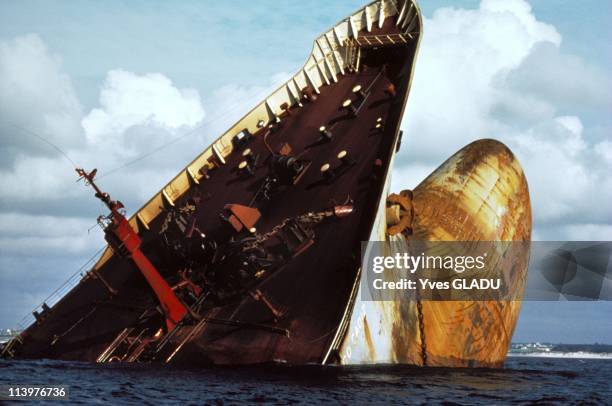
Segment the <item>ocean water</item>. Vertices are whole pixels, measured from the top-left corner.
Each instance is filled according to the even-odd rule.
[[[524,357],[509,357],[504,369],[466,369],[424,368],[385,365],[371,366],[337,367],[270,365],[261,366],[188,369],[175,367],[128,364],[96,364],[42,360],[38,361],[0,360],[0,385],[28,384],[65,385],[70,386],[70,404],[86,403],[105,404],[235,404],[239,403],[304,404],[338,403],[343,404],[505,404],[610,404],[612,400],[612,359],[563,357],[558,358]],[[48,404],[61,404],[49,400]]]

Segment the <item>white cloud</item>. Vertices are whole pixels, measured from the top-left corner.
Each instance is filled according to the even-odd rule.
[[[280,72],[267,79],[267,83],[255,86],[248,86],[236,84],[225,85],[214,91],[206,104],[207,109],[211,112],[208,124],[214,136],[206,141],[211,141],[219,135],[261,101],[292,76],[285,72]]]
[[[194,89],[177,89],[170,79],[158,73],[140,75],[122,70],[113,70],[108,73],[100,93],[100,108],[95,108],[83,119],[82,123],[88,142],[93,146],[109,145],[128,149],[132,156],[143,150],[143,146],[149,147],[160,144],[177,135],[175,130],[194,127],[204,119],[205,114],[198,91]]]
[[[579,241],[610,241],[610,237],[612,236],[612,225],[608,224],[569,224],[556,227],[546,236],[551,240],[559,239],[554,235],[571,235],[574,240]]]
[[[599,143],[595,145],[595,151],[600,157],[604,159],[608,166],[608,170],[612,170],[612,142],[607,140]]]
[[[0,213],[0,234],[6,237],[12,237],[16,238],[34,235],[41,237],[70,236],[75,236],[85,234],[92,226],[96,224],[95,219],[91,219],[87,220],[79,217],[60,217],[45,215],[31,215],[15,212],[7,212],[5,213]]]
[[[522,1],[484,1],[479,9],[471,10],[448,8],[438,9],[431,19],[425,19],[424,35],[420,47],[412,89],[404,123],[407,130],[406,150],[414,151],[414,158],[421,160],[439,160],[441,152],[447,157],[472,139],[488,135],[495,127],[489,112],[499,96],[494,84],[513,69],[517,68],[537,43],[545,41],[557,45],[561,43],[561,37],[554,27],[536,20],[530,12],[530,7]],[[423,142],[423,133],[431,136],[432,142]]]
[[[421,164],[416,164],[400,166],[395,165],[392,175],[391,192],[397,193],[403,189],[413,189],[430,174],[437,168],[437,165]]]
[[[43,215],[35,215],[12,212],[0,213],[0,252],[3,257],[18,256],[24,256],[30,258],[38,258],[42,260],[50,256],[59,257],[68,257],[73,256],[78,258],[89,255],[101,247],[104,243],[101,230],[94,218],[66,217]],[[74,272],[74,268],[67,270]]]
[[[76,174],[62,157],[40,157],[20,154],[15,159],[14,166],[5,170],[0,170],[0,187],[2,191],[1,200],[15,204],[23,202],[37,202],[43,206],[45,202],[62,200],[79,196],[78,190],[75,186]]]
[[[577,117],[559,117],[543,122],[523,132],[517,132],[506,137],[506,141],[511,147],[519,158],[525,171],[530,187],[535,223],[545,225],[555,224],[561,226],[570,223],[584,222],[589,223],[600,222],[604,223],[612,221],[611,214],[607,206],[594,204],[594,199],[605,201],[612,199],[612,186],[607,170],[600,165],[591,165],[594,159],[594,153],[585,140],[582,123]],[[558,234],[557,239],[570,239],[577,238],[570,234]]]
[[[536,230],[540,226],[549,230],[555,226],[557,240],[582,237],[584,230],[596,230],[591,225],[612,223],[612,213],[602,205],[594,204],[593,197],[603,202],[612,200],[612,181],[609,176],[610,147],[606,140],[595,145],[590,136],[591,127],[585,123],[591,116],[608,116],[612,102],[612,86],[606,74],[600,69],[562,51],[562,37],[553,26],[537,20],[526,1],[485,0],[474,10],[447,8],[437,10],[430,19],[425,19],[425,27],[412,88],[403,125],[405,136],[394,174],[394,188],[413,187],[422,180],[424,168],[435,167],[468,143],[478,138],[495,138],[505,143],[515,152],[526,173],[530,188]],[[534,235],[550,236],[544,229]]]
[[[206,116],[198,91],[189,88],[181,89],[174,86],[171,80],[158,73],[140,75],[121,70],[113,70],[109,72],[101,88],[98,107],[83,116],[69,78],[61,69],[58,58],[51,56],[41,39],[34,35],[0,43],[3,58],[0,66],[10,66],[9,75],[5,81],[0,76],[0,99],[10,99],[14,93],[19,94],[20,103],[10,110],[2,109],[1,115],[6,121],[17,123],[64,149],[76,163],[90,169],[97,166],[103,173],[164,145],[198,126]],[[81,186],[73,184],[76,174],[57,152],[42,141],[25,133],[18,142],[9,138],[7,129],[2,129],[2,144],[10,155],[11,164],[0,167],[0,186],[3,190],[2,201],[8,206],[25,202],[43,207],[49,202],[65,201],[65,211],[71,211],[70,206],[80,204],[72,199],[90,197]],[[171,159],[147,159],[136,168],[129,168],[129,179],[119,177],[105,179],[104,184],[111,191],[122,192],[121,198],[136,208],[175,174],[177,170],[198,152],[183,146],[165,155]],[[69,134],[56,129],[61,117],[71,120],[73,131]],[[45,81],[45,86],[39,89],[29,82],[34,79]],[[14,144],[21,148],[16,151],[5,148]],[[45,151],[48,156],[38,156],[37,149]],[[54,108],[62,114],[47,113]],[[28,110],[32,118],[23,116]],[[93,204],[84,200],[80,205]],[[30,65],[36,65],[37,69],[30,69]],[[31,91],[25,89],[27,83]]]
[[[545,41],[535,44],[534,46],[518,67],[503,77],[500,86],[505,87],[506,90],[525,97],[531,97],[552,103],[559,109],[570,109],[575,110],[612,108],[612,95],[609,89],[612,84],[607,74],[600,68],[587,64],[577,56],[561,52],[558,45]]]
[[[80,125],[82,108],[73,88],[70,78],[62,70],[62,62],[60,57],[51,53],[41,39],[35,33],[8,40],[0,40],[0,145],[10,153],[2,157],[2,166],[10,164],[15,156],[19,153],[52,155],[56,152],[47,145],[13,126],[18,126],[44,135],[50,141],[60,145],[78,147],[83,141]]]

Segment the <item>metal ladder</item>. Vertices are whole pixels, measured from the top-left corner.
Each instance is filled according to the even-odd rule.
[[[357,71],[359,66],[360,52],[360,47],[358,43],[355,39],[351,38],[347,38],[345,41],[345,56],[346,66],[349,72],[353,72],[353,73]]]

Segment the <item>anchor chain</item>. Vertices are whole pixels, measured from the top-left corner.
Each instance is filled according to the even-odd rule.
[[[421,355],[422,365],[427,367],[427,352],[425,330],[423,312],[422,302],[420,298],[420,293],[419,295],[417,289],[417,304],[418,318],[420,338],[421,350]]]
[[[247,251],[255,249],[263,243],[279,233],[280,230],[287,225],[290,221],[295,220],[300,223],[304,224],[313,225],[320,223],[323,219],[334,216],[334,210],[327,210],[320,212],[310,212],[294,218],[287,218],[275,226],[268,232],[264,234],[257,234],[254,240],[244,245],[242,251]]]
[[[410,190],[403,190],[398,194],[392,194],[387,197],[387,204],[391,205],[395,204],[400,206],[400,220],[395,224],[388,227],[387,232],[390,235],[402,234],[407,238],[412,235],[412,230],[415,214],[413,206],[413,192]],[[418,324],[420,339],[420,353],[423,366],[427,366],[428,360],[425,329],[423,309],[420,290],[417,283],[416,292],[416,301]]]

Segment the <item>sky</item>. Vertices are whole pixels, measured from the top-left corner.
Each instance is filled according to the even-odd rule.
[[[94,219],[104,210],[83,185],[77,183],[71,164],[62,154],[31,134],[37,134],[59,146],[77,165],[99,169],[101,185],[133,212],[229,126],[303,65],[316,36],[363,5],[364,1],[128,1],[0,1],[0,303],[0,327],[12,327],[104,245]],[[477,138],[496,138],[510,146],[523,166],[529,183],[533,210],[534,240],[611,240],[612,231],[612,178],[612,29],[609,24],[612,3],[598,0],[562,1],[487,0],[483,1],[421,0],[425,28],[403,124],[404,138],[393,174],[393,191],[414,187],[450,155]],[[583,303],[525,302],[514,341],[612,342],[612,304],[608,302]],[[122,166],[174,140],[170,145],[129,166]]]

